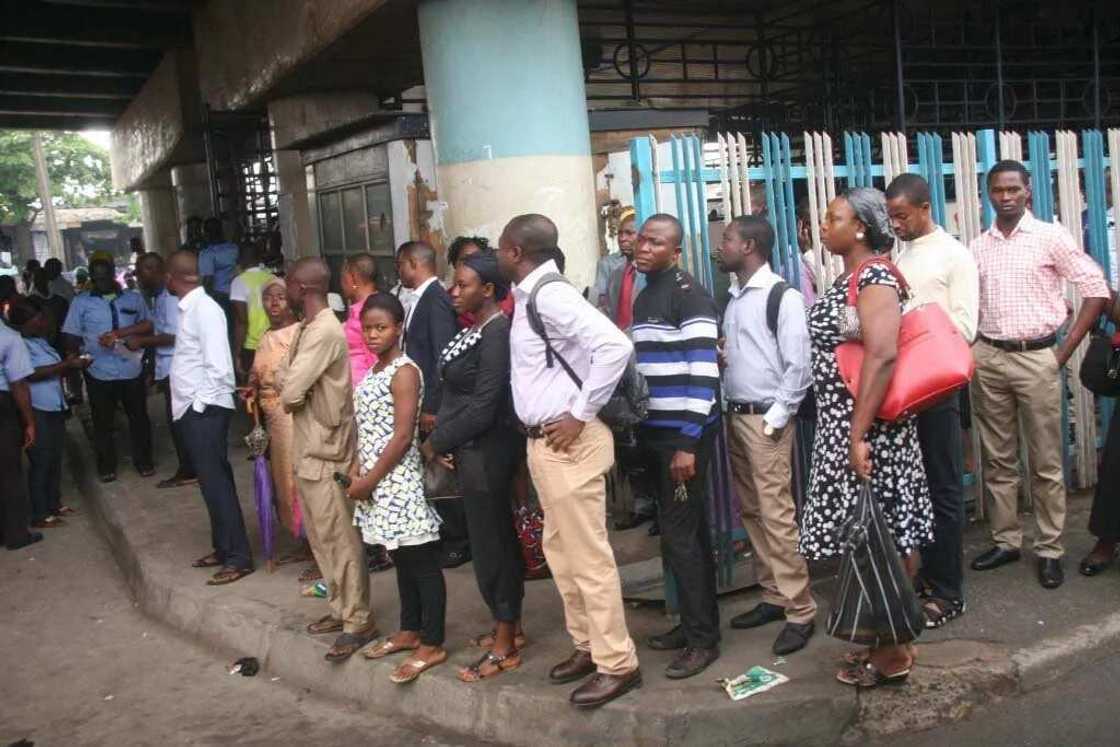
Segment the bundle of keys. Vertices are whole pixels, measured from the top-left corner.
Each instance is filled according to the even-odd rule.
[[[674,492],[674,500],[684,502],[688,500],[688,492],[685,482],[681,482],[676,484]]]

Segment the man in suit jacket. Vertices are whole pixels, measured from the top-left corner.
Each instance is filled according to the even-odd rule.
[[[434,429],[442,395],[439,368],[440,353],[458,332],[457,319],[449,296],[437,277],[436,251],[424,241],[409,241],[398,247],[396,263],[402,286],[411,290],[416,301],[406,310],[404,345],[404,353],[415,362],[423,374],[423,398],[421,403],[420,430],[424,437]],[[471,560],[465,514],[460,500],[440,500],[435,507],[443,520],[441,528],[445,567],[454,567]]]

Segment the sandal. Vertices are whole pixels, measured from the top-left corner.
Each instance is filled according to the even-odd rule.
[[[397,685],[409,683],[415,680],[425,671],[445,662],[448,657],[445,651],[440,659],[432,661],[426,661],[411,657],[404,662],[394,671],[390,677],[390,681]]]
[[[366,659],[373,660],[380,659],[399,652],[407,651],[411,652],[416,650],[419,646],[407,646],[394,643],[391,638],[386,638],[378,645],[363,650],[362,654]]]
[[[335,618],[328,614],[316,621],[307,625],[306,629],[309,634],[316,635],[325,634],[342,631],[343,627],[342,620]]]
[[[500,675],[506,672],[518,669],[521,663],[520,652],[516,650],[502,657],[488,650],[477,662],[460,670],[457,675],[459,680],[466,683],[472,683]],[[489,669],[483,669],[489,664]]]
[[[931,596],[923,599],[923,611],[926,617],[926,629],[932,629],[939,628],[964,613],[966,608],[965,601],[950,601]]]
[[[303,570],[298,577],[298,581],[301,583],[307,583],[319,580],[323,578],[321,571],[317,564],[312,564]]]
[[[217,567],[222,565],[222,562],[219,560],[216,552],[213,552],[192,562],[192,567],[197,568],[204,568]]]
[[[366,646],[377,634],[377,630],[371,626],[366,632],[358,633],[344,633],[337,638],[325,656],[326,660],[332,662],[341,662],[346,660],[359,650]]]
[[[869,649],[859,649],[846,652],[840,659],[846,666],[862,666],[869,661],[870,654]]]
[[[60,516],[70,515],[78,513],[77,509],[68,506],[62,505],[55,511],[55,515]]]
[[[224,585],[235,582],[248,575],[254,572],[254,568],[224,568],[215,574],[206,583],[210,586],[217,586]]]
[[[885,685],[896,685],[904,683],[907,679],[911,671],[911,666],[895,673],[885,674],[876,667],[869,661],[862,664],[841,669],[836,675],[836,679],[842,683],[862,689],[869,689]]]
[[[496,629],[471,638],[469,643],[473,646],[479,648],[492,649],[496,642]],[[514,646],[518,651],[524,648],[527,644],[527,639],[524,633],[522,632],[515,635]]]

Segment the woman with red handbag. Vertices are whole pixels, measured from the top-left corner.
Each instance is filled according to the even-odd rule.
[[[912,576],[919,546],[932,541],[932,509],[914,420],[911,416],[892,421],[876,419],[893,374],[906,286],[891,263],[878,255],[888,253],[894,244],[883,194],[867,187],[846,192],[829,203],[820,232],[827,250],[843,259],[845,273],[819,297],[809,314],[813,374],[818,416],[808,499],[803,511],[800,551],[808,559],[839,557],[843,549],[841,526],[852,516],[865,480],[870,482],[871,491],[880,504],[898,550]],[[863,688],[905,681],[914,663],[914,648],[909,644],[878,646],[848,655],[837,677],[841,682]],[[841,375],[836,350],[843,342],[861,339],[864,351],[857,395],[852,395]]]

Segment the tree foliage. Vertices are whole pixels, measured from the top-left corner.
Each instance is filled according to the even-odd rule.
[[[42,135],[44,153],[51,182],[53,204],[58,207],[83,207],[100,205],[113,194],[108,151],[75,133],[51,132]],[[0,130],[0,223],[32,222],[42,206],[38,197],[31,131]]]

